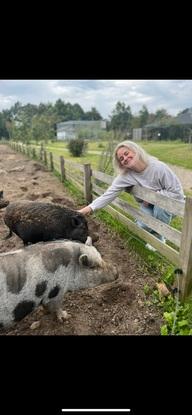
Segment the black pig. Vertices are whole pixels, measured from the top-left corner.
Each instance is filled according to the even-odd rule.
[[[87,221],[83,215],[76,211],[60,205],[49,203],[25,201],[21,202],[10,203],[6,209],[4,217],[5,224],[9,227],[10,231],[8,237],[10,237],[14,231],[23,241],[24,245],[31,243],[33,244],[41,241],[45,242],[46,241],[61,239],[66,239],[79,241],[85,243],[88,236],[88,226]]]
[[[0,209],[6,207],[9,203],[9,201],[4,199],[3,190],[1,190],[0,193]]]

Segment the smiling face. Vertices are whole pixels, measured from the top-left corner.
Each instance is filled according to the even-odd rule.
[[[120,165],[123,170],[130,169],[136,172],[141,172],[147,167],[147,163],[145,161],[141,160],[138,153],[133,150],[132,150],[125,146],[121,146],[117,151],[116,156],[118,161]]]
[[[124,146],[122,147],[120,147],[117,152],[117,158],[120,164],[123,168],[134,169],[137,165],[138,157],[136,153],[128,148]]]

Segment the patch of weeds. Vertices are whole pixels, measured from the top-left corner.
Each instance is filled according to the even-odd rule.
[[[175,278],[174,270],[174,266],[170,264],[167,268],[165,272],[164,271],[163,279],[164,283],[169,287],[173,285]]]
[[[61,180],[61,174],[56,170],[54,170],[53,173],[55,176]]]
[[[152,288],[147,284],[145,284],[143,290],[144,290],[144,294],[147,295],[151,294],[152,292]]]
[[[99,210],[95,215],[102,221],[111,229],[117,233],[125,242],[125,244],[130,251],[131,249],[134,255],[138,254],[140,260],[141,258],[146,268],[150,273],[156,273],[162,278],[167,268],[168,264],[157,252],[153,252],[146,249],[144,241],[130,232],[124,225],[117,221],[109,214],[103,210]]]
[[[164,310],[163,317],[166,323],[161,326],[161,335],[192,335],[191,315],[192,313],[192,304],[187,302],[185,304],[181,304],[181,302],[170,296],[164,300],[163,309]]]
[[[73,196],[78,204],[79,205],[83,205],[83,204],[85,205],[86,203],[81,191],[78,190],[77,187],[76,187],[70,182],[66,180],[64,180],[64,184],[65,188],[69,191],[70,195]]]
[[[171,294],[166,297],[160,297],[158,290],[154,290],[151,294],[149,303],[157,306],[157,307],[162,309],[162,312],[164,323],[161,327],[160,330],[161,335],[192,335],[192,299],[189,300],[184,304],[179,301],[177,297],[175,297]]]

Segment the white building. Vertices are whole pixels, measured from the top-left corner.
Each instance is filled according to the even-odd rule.
[[[90,136],[98,134],[96,133],[98,132],[106,129],[106,121],[102,120],[97,120],[99,121],[69,121],[58,123],[57,124],[57,139],[60,140],[65,140],[77,138],[79,132],[81,131],[85,131],[90,132]]]

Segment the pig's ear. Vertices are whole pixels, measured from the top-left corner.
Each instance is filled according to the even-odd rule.
[[[86,254],[82,254],[81,256],[80,254],[79,261],[80,265],[82,265],[88,267],[90,266],[89,262],[88,257]]]
[[[77,216],[73,216],[71,219],[71,223],[73,227],[77,227],[81,225],[82,223],[82,219],[79,215],[79,217]]]
[[[90,246],[92,246],[92,238],[89,236],[88,236],[86,241],[85,244],[85,245]]]

